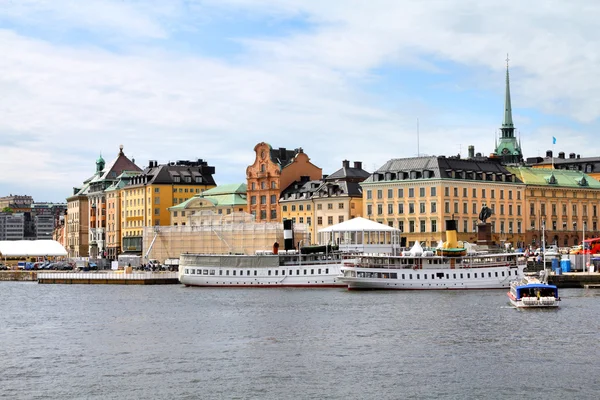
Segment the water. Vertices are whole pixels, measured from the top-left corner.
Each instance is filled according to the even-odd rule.
[[[511,398],[522,399],[596,399],[600,390],[600,290],[561,290],[562,306],[559,310],[517,310],[510,308],[504,291],[351,292],[341,289],[218,289],[188,288],[177,286],[44,285],[8,282],[0,283],[0,399],[424,399]]]

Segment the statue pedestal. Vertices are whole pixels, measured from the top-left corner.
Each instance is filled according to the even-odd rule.
[[[492,240],[492,231],[490,223],[479,223],[477,226],[478,230],[477,235],[477,246],[491,246],[496,244]]]

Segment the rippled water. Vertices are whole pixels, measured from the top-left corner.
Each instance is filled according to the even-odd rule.
[[[600,291],[562,290],[563,304],[559,310],[520,311],[510,308],[504,291],[428,292],[349,292],[342,289],[208,289],[175,286],[44,285],[6,282],[0,284],[0,397],[10,399],[370,399],[436,398],[596,399],[600,390]]]

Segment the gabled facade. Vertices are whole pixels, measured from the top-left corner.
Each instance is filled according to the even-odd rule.
[[[247,212],[255,216],[257,222],[281,222],[282,218],[279,212],[279,200],[282,190],[289,186],[292,182],[301,180],[302,175],[311,180],[317,180],[322,178],[322,169],[312,164],[302,148],[288,150],[284,148],[274,149],[267,143],[262,142],[255,146],[255,160],[253,164],[247,167],[246,173],[247,181],[247,197],[248,203]]]
[[[143,227],[170,225],[170,219],[169,208],[186,201],[193,196],[216,186],[213,176],[215,168],[208,165],[206,161],[199,159],[195,161],[179,161],[159,165],[157,161],[151,160],[148,166],[140,175],[133,177],[127,185],[123,187],[121,195],[121,218],[122,240],[121,247],[123,251],[141,255],[143,239]]]
[[[118,176],[116,181],[109,187],[105,190],[106,196],[106,236],[107,258],[110,260],[116,260],[121,252],[121,223],[122,219],[121,214],[121,189],[129,183],[133,177],[140,175],[142,171],[125,171]]]
[[[493,240],[498,243],[509,241],[514,244],[525,240],[524,191],[525,187],[513,174],[497,161],[486,161],[432,156],[389,160],[361,184],[363,191],[363,216],[381,223],[400,229],[405,242],[402,246],[411,246],[416,240],[428,246],[434,246],[441,240],[445,240],[445,220],[452,219],[457,220],[458,240],[475,243],[477,239],[477,227],[479,214],[484,204],[495,212],[488,221],[492,224]]]
[[[171,219],[171,225],[176,226],[185,226],[188,222],[190,217],[197,212],[210,211],[217,215],[228,215],[235,212],[245,212],[247,205],[246,197],[247,187],[245,183],[240,184],[234,184],[220,185],[214,188],[206,190],[181,203],[169,208]]]
[[[600,182],[589,176],[579,171],[542,169],[526,167],[506,167],[521,181],[526,185],[525,194],[526,199],[525,212],[526,244],[541,246],[542,224],[544,224],[546,244],[555,244],[561,247],[568,247],[579,244],[583,238],[583,229],[587,238],[600,236],[599,218],[600,214]]]

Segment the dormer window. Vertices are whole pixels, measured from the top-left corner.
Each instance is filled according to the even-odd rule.
[[[558,183],[557,182],[556,177],[552,174],[551,176],[546,179],[548,184],[554,185]]]
[[[184,179],[186,183],[190,183],[191,181],[191,177],[187,176],[185,176]]]
[[[178,176],[174,176],[173,179],[174,183],[179,183],[180,181],[180,177]]]
[[[578,182],[578,185],[581,186],[588,186],[588,182],[586,178],[584,177],[586,176],[582,177]]]

